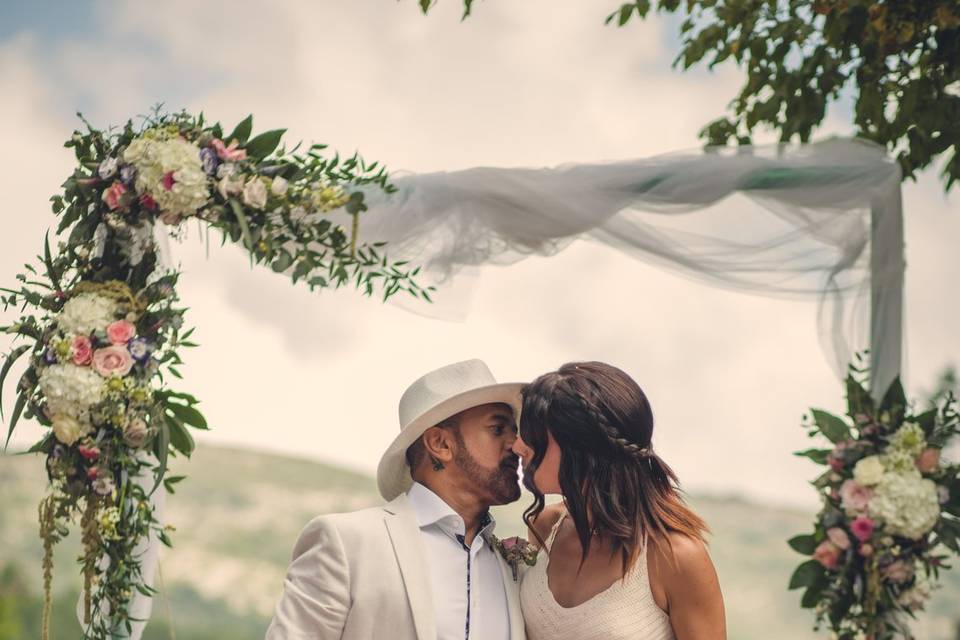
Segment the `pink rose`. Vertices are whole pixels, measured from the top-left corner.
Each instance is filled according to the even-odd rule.
[[[162,184],[163,188],[167,191],[171,191],[175,182],[174,175],[174,171],[169,171],[163,175],[162,180]]]
[[[813,559],[817,561],[828,569],[835,569],[838,563],[840,554],[840,549],[830,541],[823,541],[816,549],[813,555]]]
[[[851,479],[847,479],[842,485],[840,489],[841,502],[845,510],[849,513],[855,513],[865,511],[873,494],[873,490],[862,485]]]
[[[882,570],[883,577],[891,582],[898,583],[902,583],[906,582],[913,577],[914,571],[913,567],[902,560],[896,560]]]
[[[851,530],[854,536],[861,542],[865,542],[872,537],[874,530],[875,524],[869,517],[863,516],[859,516],[851,522]]]
[[[91,467],[87,469],[86,475],[88,479],[92,481],[97,479],[99,475],[99,469],[96,467]]]
[[[102,199],[108,206],[112,210],[117,209],[119,206],[121,196],[126,192],[126,188],[120,181],[115,181],[112,185],[105,190],[102,195]]]
[[[93,366],[98,373],[106,378],[114,375],[122,377],[127,375],[132,368],[134,361],[127,348],[121,345],[112,345],[108,347],[96,350],[93,356]]]
[[[839,527],[832,527],[826,531],[828,539],[837,547],[842,550],[847,550],[850,546],[850,540],[847,534]]]
[[[136,335],[136,328],[133,324],[126,320],[119,320],[109,324],[106,330],[108,338],[113,345],[125,345]]]
[[[872,556],[874,551],[873,547],[870,543],[865,543],[860,546],[859,551],[860,555],[866,558]]]
[[[83,445],[78,446],[78,450],[82,457],[89,461],[96,459],[99,456],[100,452],[99,448],[95,446],[89,447]]]
[[[93,355],[93,350],[90,338],[86,336],[76,336],[73,340],[71,345],[72,357],[72,362],[78,366],[85,366],[91,363]]]
[[[519,541],[518,537],[514,536],[500,540],[503,546],[505,550],[510,550],[517,546]]]
[[[241,149],[237,149],[239,143],[235,140],[231,141],[229,146],[225,146],[222,140],[218,139],[212,139],[211,144],[220,159],[226,161],[238,161],[246,158],[246,151]]]
[[[916,467],[923,473],[931,473],[939,467],[940,457],[940,449],[929,447],[923,450],[916,460]]]

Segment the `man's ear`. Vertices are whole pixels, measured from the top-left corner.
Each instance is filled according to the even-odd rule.
[[[423,433],[423,441],[426,452],[430,457],[441,462],[447,463],[453,460],[453,439],[448,429],[445,429],[438,426],[433,426]]]

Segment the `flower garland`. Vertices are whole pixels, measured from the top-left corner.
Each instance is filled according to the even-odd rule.
[[[150,596],[155,591],[144,583],[135,549],[152,532],[168,547],[170,529],[155,519],[149,496],[162,484],[169,493],[182,477],[166,476],[168,456],[190,456],[195,446],[190,430],[209,428],[194,396],[167,388],[165,374],[181,378],[179,348],[193,348],[176,291],[179,272],[160,269],[154,226],[159,221],[177,235],[188,220],[199,220],[246,247],[253,262],[265,263],[314,289],[353,284],[368,296],[379,287],[385,299],[400,291],[429,300],[429,291],[415,282],[416,270],[382,256],[381,245],[357,245],[358,216],[365,208],[363,186],[391,191],[385,171],[358,158],[325,158],[316,144],[303,155],[277,148],[284,130],[269,131],[252,138],[250,116],[225,136],[220,125],[183,112],[169,116],[156,109],[137,130],[130,121],[120,131],[78,130],[65,145],[75,150],[79,167],[63,184],[64,192],[51,198],[53,213],[61,218],[57,232],[66,236],[54,254],[47,239],[40,269],[27,264],[18,289],[0,289],[4,309],[19,305],[24,312],[17,322],[0,330],[27,341],[6,355],[0,371],[0,416],[4,381],[16,360],[29,353],[29,364],[20,379],[6,442],[20,420],[33,418],[50,430],[28,452],[45,453],[49,492],[39,506],[40,535],[43,542],[44,613],[41,633],[48,638],[53,546],[69,533],[67,525],[79,516],[84,553],[80,561],[84,582],[84,633],[86,638],[106,638],[131,625],[128,609],[135,591]],[[342,209],[354,218],[349,234],[327,214]]]
[[[915,414],[899,380],[894,381],[880,403],[875,403],[858,378],[865,371],[852,367],[846,382],[849,421],[815,408],[805,425],[811,437],[822,436],[832,443],[832,448],[813,448],[796,453],[829,468],[813,482],[824,504],[816,519],[813,533],[796,536],[788,542],[795,551],[812,558],[799,565],[790,580],[789,589],[803,588],[802,607],[815,609],[817,629],[828,623],[832,637],[842,640],[879,640],[908,636],[904,616],[914,617],[934,590],[948,550],[960,555],[960,465],[946,463],[939,454],[960,432],[960,419],[953,394],[949,394],[934,408]]]

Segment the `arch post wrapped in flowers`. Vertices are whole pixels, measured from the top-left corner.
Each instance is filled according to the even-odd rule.
[[[50,490],[39,506],[45,596],[43,638],[48,637],[53,546],[69,533],[67,525],[79,516],[83,551],[84,596],[81,609],[85,638],[104,638],[130,631],[137,618],[130,602],[153,594],[141,553],[152,537],[170,546],[169,531],[155,515],[157,491],[173,492],[173,485],[183,478],[166,476],[168,456],[190,455],[195,445],[190,430],[209,428],[194,396],[168,387],[169,376],[179,379],[180,349],[195,347],[176,293],[179,272],[164,265],[157,238],[165,228],[175,235],[192,219],[222,232],[223,239],[242,244],[254,263],[266,264],[315,290],[352,284],[368,295],[380,290],[385,299],[401,291],[429,300],[429,290],[418,287],[415,270],[382,255],[382,244],[358,243],[359,215],[365,210],[364,195],[372,190],[393,191],[384,170],[359,158],[324,157],[322,144],[303,151],[278,149],[284,130],[272,130],[253,137],[251,116],[225,135],[221,125],[185,113],[165,114],[156,109],[137,129],[131,121],[118,130],[99,131],[88,124],[65,144],[75,151],[78,167],[51,201],[62,240],[54,249],[47,238],[38,266],[27,265],[17,288],[2,289],[3,308],[20,307],[24,315],[2,330],[24,341],[7,354],[0,369],[0,412],[4,380],[17,360],[26,357],[6,438],[7,443],[21,418],[32,418],[50,430],[28,451],[45,455]],[[341,210],[349,215],[347,229],[332,216]]]
[[[922,411],[907,401],[899,378],[892,383],[880,401],[875,401],[860,382],[864,371],[852,367],[847,382],[848,420],[814,408],[806,425],[809,436],[827,438],[831,447],[807,449],[796,453],[828,468],[813,482],[823,502],[812,532],[791,538],[790,547],[811,558],[799,565],[790,580],[790,589],[803,589],[802,606],[815,609],[818,627],[826,623],[839,640],[885,639],[911,637],[906,619],[924,608],[950,552],[960,555],[960,466],[941,459],[941,451],[960,435],[960,418],[953,395],[948,393],[937,405]]]

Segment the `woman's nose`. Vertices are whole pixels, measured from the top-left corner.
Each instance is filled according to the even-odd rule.
[[[518,434],[511,448],[514,453],[521,458],[525,458],[530,449],[527,446]]]

